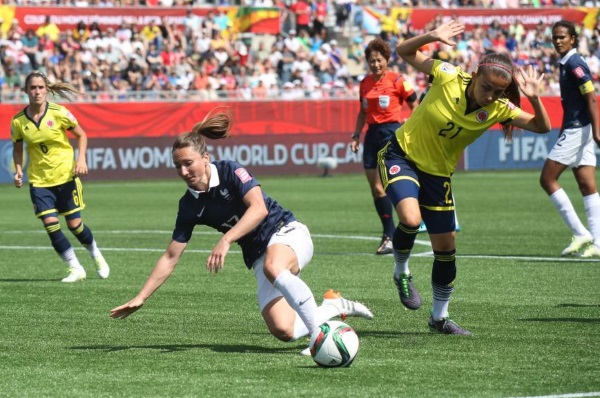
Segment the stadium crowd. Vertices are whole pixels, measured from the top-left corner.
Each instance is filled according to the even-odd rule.
[[[360,31],[360,7],[324,0],[308,3],[299,0],[288,6],[282,5],[282,35],[250,37],[236,33],[231,20],[223,8],[216,7],[204,17],[197,16],[189,6],[182,26],[171,26],[165,18],[141,26],[124,23],[116,28],[102,28],[94,23],[86,26],[82,21],[73,29],[62,30],[47,17],[45,23],[36,29],[23,29],[15,18],[9,29],[3,29],[3,36],[0,40],[0,67],[1,101],[6,102],[26,102],[26,96],[22,90],[24,76],[32,70],[41,70],[51,80],[71,83],[81,91],[77,101],[101,102],[110,101],[172,101],[234,99],[255,100],[277,98],[289,100],[311,98],[358,98],[358,81],[367,73],[364,48],[373,37]],[[533,29],[526,29],[521,23],[503,27],[496,21],[489,26],[480,26],[459,36],[457,46],[453,48],[438,43],[422,50],[436,58],[447,60],[470,72],[483,56],[491,52],[508,53],[517,65],[533,64],[546,74],[544,92],[548,95],[559,95],[557,57],[552,45],[550,27],[541,23]],[[600,87],[600,23],[592,30],[581,31],[579,51],[590,66],[596,87]],[[400,41],[420,33],[406,20],[398,19],[394,25],[383,28],[380,35],[394,47]],[[426,77],[403,63],[393,53],[390,68],[400,72],[421,92],[426,88]],[[432,29],[441,22],[441,18],[432,20],[425,30]]]

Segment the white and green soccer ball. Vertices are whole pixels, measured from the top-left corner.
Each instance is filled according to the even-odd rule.
[[[345,367],[350,366],[355,358],[359,348],[359,339],[354,329],[346,323],[339,321],[327,321],[319,326],[312,334],[310,339],[309,346],[312,358],[320,367]]]

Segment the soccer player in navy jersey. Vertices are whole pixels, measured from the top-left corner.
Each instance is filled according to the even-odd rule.
[[[552,38],[555,49],[560,56],[559,64],[560,74],[559,79],[563,117],[559,137],[544,164],[540,178],[541,185],[573,234],[571,242],[562,252],[563,256],[578,254],[583,257],[600,257],[600,197],[598,193],[595,178],[596,155],[594,150],[600,143],[600,122],[597,97],[587,63],[577,52],[578,38],[575,26],[572,22],[562,20],[553,25]],[[559,176],[569,167],[571,168],[583,198],[589,230],[581,222],[567,194],[558,183]]]
[[[382,183],[398,214],[399,223],[392,238],[395,264],[394,279],[402,305],[414,311],[421,306],[420,296],[413,283],[408,262],[421,221],[425,222],[432,246],[434,257],[431,276],[433,295],[433,307],[428,323],[431,330],[438,333],[470,335],[469,331],[460,327],[449,318],[448,307],[456,279],[455,218],[451,178],[463,150],[494,124],[501,123],[505,136],[511,137],[513,126],[544,134],[550,130],[550,120],[539,96],[539,86],[543,78],[531,67],[515,76],[513,64],[505,55],[489,54],[482,58],[475,72],[470,75],[456,66],[429,57],[419,51],[422,46],[438,41],[454,46],[453,37],[464,31],[464,25],[451,20],[434,30],[406,40],[395,47],[398,55],[417,70],[429,75],[430,87],[422,102],[379,153],[378,160]],[[520,107],[520,89],[534,108],[534,114],[523,111]]]
[[[86,278],[86,272],[80,263],[70,243],[62,231],[58,216],[63,215],[69,229],[88,251],[95,264],[98,275],[103,279],[108,278],[110,269],[97,245],[90,228],[82,222],[81,211],[85,208],[80,177],[88,174],[86,159],[87,141],[86,134],[72,113],[65,107],[47,100],[48,92],[69,100],[68,93],[75,94],[79,92],[75,87],[61,82],[51,83],[44,74],[35,71],[26,76],[25,89],[29,99],[29,104],[11,119],[11,138],[13,142],[13,158],[15,169],[14,184],[19,189],[23,184],[23,154],[25,142],[29,161],[27,169],[31,200],[33,204],[36,217],[40,218],[50,238],[52,246],[68,266],[68,274],[61,282],[77,282]],[[78,155],[75,161],[73,146],[69,143],[68,130],[74,135],[78,144]]]
[[[363,146],[363,165],[366,177],[370,187],[375,207],[382,224],[383,230],[381,241],[376,251],[377,255],[392,254],[391,238],[395,229],[395,225],[393,217],[394,210],[384,190],[377,172],[377,153],[393,136],[395,131],[400,125],[400,110],[405,102],[411,111],[416,105],[417,96],[411,84],[399,74],[389,70],[388,65],[391,53],[390,45],[379,37],[368,43],[365,53],[370,72],[360,83],[360,106],[351,143],[351,148],[353,152],[359,151],[360,136],[365,125],[368,125]]]
[[[308,335],[322,323],[336,316],[359,316],[370,320],[373,314],[362,304],[344,299],[338,294],[327,293],[321,306],[317,306],[312,291],[299,276],[300,271],[309,263],[313,254],[313,244],[307,227],[296,219],[292,212],[280,206],[275,200],[263,193],[260,184],[248,170],[233,161],[221,160],[211,162],[204,138],[217,139],[228,137],[231,124],[230,112],[213,111],[201,122],[195,125],[191,131],[179,135],[173,144],[172,155],[177,172],[187,185],[187,190],[179,202],[179,208],[171,241],[164,254],[160,257],[141,291],[130,301],[111,310],[112,318],[125,318],[142,307],[145,302],[166,280],[173,271],[189,240],[196,225],[205,225],[224,234],[213,248],[206,261],[206,269],[213,273],[222,271],[230,247],[235,241],[241,247],[245,264],[254,274],[257,281],[258,304],[268,328],[275,337],[283,341],[292,341]]]

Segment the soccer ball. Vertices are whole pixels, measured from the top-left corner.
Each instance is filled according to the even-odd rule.
[[[351,365],[358,351],[359,345],[359,339],[354,329],[346,323],[339,321],[329,321],[322,324],[312,333],[309,344],[311,355],[314,361],[321,367],[346,367]]]

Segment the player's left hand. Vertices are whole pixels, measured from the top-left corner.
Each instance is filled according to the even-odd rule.
[[[86,162],[83,160],[79,160],[76,162],[75,169],[75,176],[79,177],[84,176],[88,174],[88,168]]]
[[[221,238],[211,252],[207,260],[206,267],[207,270],[212,273],[217,273],[223,269],[224,264],[226,256],[230,248],[230,242],[223,238]]]
[[[544,78],[544,73],[541,73],[538,77],[538,73],[532,65],[530,65],[525,68],[519,68],[517,73],[515,73],[514,77],[520,89],[525,96],[530,97],[535,97],[539,96],[540,87]]]

